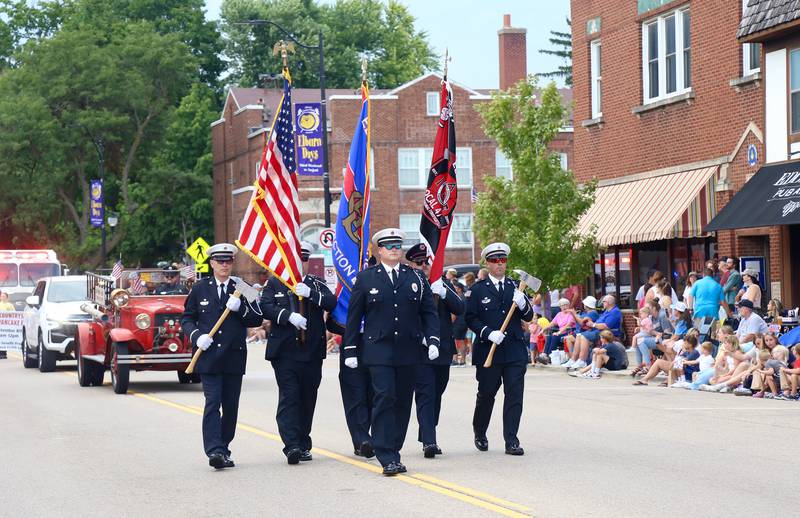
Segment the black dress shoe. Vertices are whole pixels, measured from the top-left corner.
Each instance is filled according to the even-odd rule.
[[[427,458],[434,458],[437,452],[438,448],[438,446],[434,444],[428,444],[430,445],[425,445],[423,448],[424,457]]]
[[[400,469],[397,463],[392,462],[387,465],[383,467],[383,474],[387,476],[394,476],[400,473]]]
[[[222,467],[229,468],[235,467],[235,463],[234,462],[230,457],[229,455],[224,455],[223,460],[224,458],[224,466]]]
[[[513,446],[506,446],[505,451],[505,453],[509,455],[520,456],[524,455],[524,450],[521,446],[517,445]]]
[[[489,446],[487,437],[479,437],[475,436],[474,443],[476,447],[479,451],[487,451]]]
[[[302,453],[299,448],[293,448],[286,453],[287,459],[288,464],[293,465],[298,464]]]
[[[374,457],[374,449],[372,444],[367,441],[363,441],[360,447],[360,452],[358,454],[366,458],[370,458]]]
[[[312,461],[313,459],[311,452],[308,450],[301,450],[299,460],[304,462],[307,461]]]
[[[406,473],[407,471],[407,469],[405,465],[401,462],[397,462],[396,465],[398,469],[398,473]]]
[[[435,450],[435,454],[440,455],[444,454],[442,452],[442,451],[438,445],[434,444]]]
[[[225,468],[225,460],[223,454],[219,453],[209,455],[209,465],[217,470]]]

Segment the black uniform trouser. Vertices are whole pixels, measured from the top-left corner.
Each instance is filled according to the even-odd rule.
[[[229,444],[234,438],[238,415],[238,408],[243,375],[237,374],[201,374],[205,403],[202,423],[203,439],[205,453],[209,456],[219,453],[230,455]],[[223,411],[220,416],[220,407]]]
[[[373,443],[370,433],[373,400],[374,396],[369,369],[360,362],[357,368],[352,369],[344,365],[344,355],[340,354],[339,382],[347,426],[353,442],[354,448],[358,449],[363,442]]]
[[[284,358],[271,360],[279,390],[279,398],[276,417],[280,436],[284,444],[283,452],[285,453],[294,448],[309,450],[313,447],[310,435],[318,390],[322,375],[322,359],[302,362]]]
[[[527,366],[525,362],[503,364],[494,364],[487,369],[481,365],[476,365],[476,378],[478,382],[478,390],[473,421],[473,429],[476,437],[485,438],[489,424],[496,395],[502,382],[504,389],[503,418],[503,434],[506,446],[519,446],[519,441],[517,436],[523,407],[524,381]]]
[[[415,398],[417,419],[419,426],[418,441],[424,445],[437,444],[436,427],[438,426],[442,396],[449,381],[450,365],[418,364],[415,371]]]
[[[370,366],[369,370],[372,378],[372,384],[374,392],[374,399],[372,419],[372,434],[375,453],[382,466],[386,466],[392,462],[400,462],[400,454],[405,438],[410,418],[413,396],[415,365],[394,367],[388,366]]]

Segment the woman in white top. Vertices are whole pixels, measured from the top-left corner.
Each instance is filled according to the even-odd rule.
[[[758,273],[752,269],[745,269],[742,273],[743,287],[736,296],[736,303],[743,299],[750,300],[756,310],[761,310],[761,300],[762,294],[760,286],[758,283]]]
[[[698,278],[698,274],[693,271],[688,273],[685,289],[683,293],[683,300],[688,310],[693,310],[694,298],[691,293],[693,285],[694,285]]]

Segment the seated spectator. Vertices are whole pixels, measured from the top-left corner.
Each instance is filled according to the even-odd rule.
[[[655,326],[650,313],[650,306],[646,305],[639,310],[639,316],[635,318],[637,326],[634,330],[634,337],[633,335],[631,346],[637,348],[642,340],[647,337],[655,336]]]
[[[698,378],[707,376],[709,380],[713,376],[715,360],[713,354],[714,345],[710,342],[706,341],[701,344],[700,349],[700,353],[697,359],[693,360],[683,360],[685,381],[679,381],[671,385],[671,388],[692,388],[694,375],[696,373]]]
[[[778,345],[772,351],[771,357],[764,362],[763,368],[755,370],[754,376],[759,377],[762,390],[754,394],[753,397],[760,398],[773,399],[781,395],[780,372],[787,366],[788,350],[785,346]]]
[[[757,333],[768,333],[768,327],[762,318],[755,312],[753,303],[749,300],[743,299],[739,304],[738,312],[740,316],[739,325],[736,331],[736,334],[746,353],[748,351],[755,346],[753,342]]]
[[[628,366],[627,353],[625,348],[609,330],[604,330],[600,332],[600,346],[592,350],[592,363],[578,370],[574,370],[569,373],[572,376],[587,379],[599,379],[601,375],[601,368],[610,371],[626,370]]]
[[[681,384],[680,388],[687,388],[693,390],[700,390],[701,386],[706,385],[710,382],[724,381],[728,380],[724,376],[732,375],[741,362],[749,362],[742,351],[738,341],[734,335],[725,334],[721,343],[720,351],[716,358],[713,368],[701,370],[698,375],[695,381],[687,385]]]
[[[725,335],[717,358],[716,373],[707,382],[699,386],[699,390],[717,392],[729,392],[741,382],[751,365],[750,358],[746,355],[742,349],[738,339],[735,334]]]
[[[666,387],[672,384],[668,381],[675,379],[682,381],[690,380],[694,369],[690,368],[688,372],[688,379],[686,369],[695,365],[693,364],[688,365],[684,362],[697,362],[701,354],[696,350],[697,344],[697,340],[696,335],[692,334],[686,336],[682,343],[682,350],[675,359],[669,359],[663,358],[655,361],[642,379],[634,381],[633,385],[641,386],[646,385],[661,372],[667,373],[669,379],[660,385]],[[710,343],[709,345],[709,358],[710,356]]]
[[[784,392],[785,398],[795,400],[800,399],[798,395],[798,387],[800,380],[800,344],[798,344],[793,347],[795,357],[797,358],[791,366],[784,367],[781,369],[789,384],[790,390],[788,394]]]
[[[606,295],[602,300],[604,310],[595,321],[587,324],[589,329],[579,334],[576,339],[574,348],[578,350],[578,359],[577,363],[574,367],[582,363],[582,367],[586,366],[587,361],[590,348],[598,343],[600,332],[604,330],[610,330],[615,337],[621,338],[622,312],[616,305],[616,300],[614,296],[610,295]]]
[[[545,354],[549,355],[554,350],[561,348],[563,338],[574,332],[576,325],[576,318],[567,299],[562,298],[558,302],[560,311],[551,320],[549,329],[550,333],[546,340],[545,350]]]
[[[651,315],[655,316],[655,324],[653,336],[646,336],[641,339],[635,351],[638,365],[632,372],[633,376],[644,374],[649,370],[652,361],[650,352],[656,350],[660,351],[658,355],[663,355],[666,349],[662,342],[665,339],[671,338],[673,330],[673,324],[669,319],[665,310],[660,307],[658,300],[654,299],[649,301],[646,307],[648,307]]]
[[[776,299],[771,299],[767,305],[767,309],[766,314],[764,318],[765,322],[769,324],[780,324],[781,320],[784,315],[784,311],[782,303]]]
[[[596,298],[592,296],[588,296],[583,299],[582,303],[584,310],[581,314],[574,313],[576,318],[577,326],[576,331],[578,335],[571,335],[565,338],[565,342],[570,352],[570,358],[564,366],[568,369],[573,368],[580,359],[587,360],[579,356],[580,352],[579,348],[575,347],[576,336],[584,333],[592,329],[590,325],[598,319],[599,315],[596,310],[597,302]]]

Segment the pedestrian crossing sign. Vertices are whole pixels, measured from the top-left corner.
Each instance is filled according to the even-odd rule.
[[[199,266],[203,263],[207,262],[208,258],[206,251],[210,246],[202,237],[198,237],[186,250],[187,254],[191,256]],[[204,271],[208,271],[207,265]],[[202,270],[197,269],[198,272]]]

